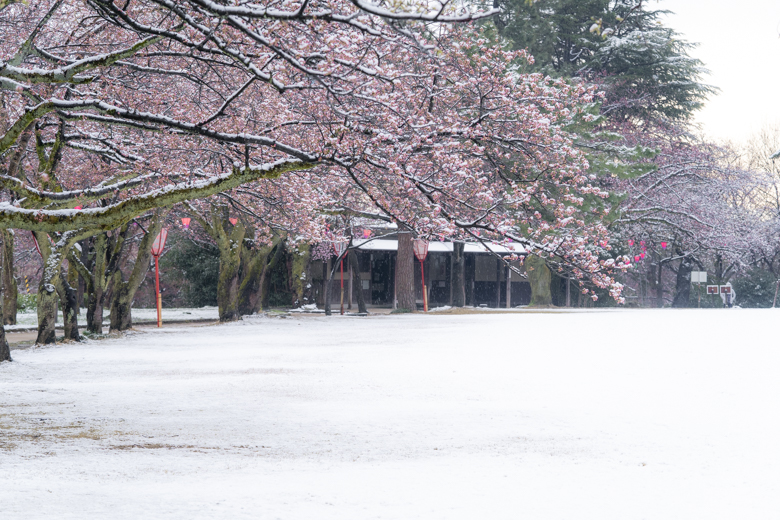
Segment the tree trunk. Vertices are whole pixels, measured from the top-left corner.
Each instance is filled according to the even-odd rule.
[[[0,362],[6,361],[10,362],[12,359],[10,353],[10,347],[7,341],[3,324],[0,322]],[[2,312],[3,298],[0,298],[0,315]]]
[[[39,285],[37,297],[38,332],[36,343],[41,344],[50,344],[56,341],[55,329],[57,314],[57,288],[60,283],[60,277],[64,256],[67,252],[52,246],[48,234],[41,232],[33,232],[42,255],[44,266],[43,273]]]
[[[269,307],[270,293],[269,289],[270,281],[270,273],[281,260],[284,255],[284,244],[281,240],[277,245],[271,260],[264,268],[261,275],[260,288],[260,297],[258,301],[260,307],[256,312],[263,310],[267,310]]]
[[[459,242],[454,242],[453,247],[452,282],[453,292],[452,305],[455,307],[463,307],[466,301],[465,284],[465,259],[464,255],[465,243]]]
[[[81,339],[78,331],[78,318],[77,291],[68,282],[67,277],[61,276],[57,285],[57,292],[61,304],[63,317],[64,329],[64,340],[78,341]]]
[[[327,279],[325,283],[324,298],[325,303],[324,308],[326,317],[332,315],[331,302],[331,297],[330,295],[333,275],[335,271],[336,267],[338,263],[337,258],[331,263],[331,267],[328,271],[328,275]]]
[[[672,307],[677,308],[686,308],[690,306],[691,273],[693,265],[691,258],[686,256],[682,258],[680,265],[678,269],[674,299],[673,298]]]
[[[307,243],[300,243],[290,251],[292,258],[292,264],[290,280],[292,292],[292,308],[298,308],[306,304],[311,303],[305,294],[311,286],[310,274],[311,256],[311,245]]]
[[[127,281],[123,281],[121,269],[116,268],[113,272],[113,281],[111,286],[111,309],[110,332],[127,330],[132,327],[132,317],[131,310],[136,292],[143,282],[149,269],[152,255],[151,250],[153,242],[161,231],[164,217],[167,211],[157,210],[139,246],[135,262],[131,274]]]
[[[403,309],[411,312],[416,310],[416,301],[414,287],[414,257],[411,232],[398,232],[398,247],[396,259],[396,263],[395,280],[397,304],[399,310]]]
[[[240,315],[238,311],[238,278],[240,262],[236,255],[231,252],[220,253],[218,286],[217,295],[219,314],[219,318],[221,322],[235,321],[240,319]]]
[[[125,331],[132,327],[132,318],[131,309],[135,291],[131,292],[131,288],[129,283],[121,280],[121,272],[117,271],[111,301],[110,326],[109,330],[112,332],[117,331]]]
[[[241,315],[250,315],[255,313],[260,296],[263,271],[267,264],[267,259],[270,252],[270,248],[263,248],[259,251],[245,251],[246,259],[241,262],[245,264],[242,270],[243,275],[238,288],[238,310]]]
[[[3,250],[2,267],[3,307],[3,323],[6,325],[13,325],[17,323],[18,287],[14,275],[14,234],[12,230],[3,229],[0,233],[2,233]]]
[[[44,276],[40,282],[37,298],[38,332],[36,340],[36,344],[49,344],[54,343],[56,339],[55,330],[57,311],[57,298],[56,289],[51,279]]]
[[[543,259],[535,255],[528,255],[525,260],[526,271],[531,288],[531,299],[530,306],[541,306],[546,307],[552,305],[552,299],[550,287],[551,279],[551,274],[549,269]]]
[[[348,254],[348,259],[353,275],[353,279],[357,288],[357,293],[358,313],[367,313],[367,310],[362,285],[362,280],[360,274],[359,262],[355,250],[350,250]]]
[[[88,292],[87,323],[87,331],[93,334],[102,334],[103,310],[104,312],[103,297],[102,290],[98,291],[92,291]]]
[[[111,276],[108,272],[108,234],[102,233],[92,239],[92,249],[94,254],[94,258],[90,275],[88,297],[87,329],[90,333],[99,335],[102,334],[103,313],[105,302],[105,289],[108,283],[107,277]]]

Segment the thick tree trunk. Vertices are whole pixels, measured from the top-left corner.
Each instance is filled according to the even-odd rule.
[[[152,255],[151,250],[153,242],[161,231],[164,217],[167,211],[157,210],[145,234],[138,247],[138,251],[132,271],[127,281],[123,281],[121,270],[117,268],[113,269],[113,281],[111,286],[111,299],[110,303],[111,309],[110,332],[127,330],[132,327],[132,315],[131,310],[136,292],[143,282],[149,269]]]
[[[240,319],[240,315],[238,311],[238,280],[240,261],[237,254],[232,251],[224,251],[220,250],[220,255],[217,297],[219,313],[219,318],[221,322],[235,321]]]
[[[452,281],[453,291],[452,305],[455,307],[463,307],[466,301],[465,282],[465,257],[464,255],[465,243],[459,242],[454,242],[453,245]]]
[[[398,310],[416,311],[416,301],[414,287],[414,257],[411,232],[398,232],[398,247],[396,259],[395,281],[397,304]]]
[[[353,279],[357,288],[357,293],[358,313],[367,313],[367,311],[362,284],[362,280],[360,274],[360,270],[359,263],[356,252],[354,250],[350,250],[348,254],[349,265],[352,267]]]
[[[3,323],[6,325],[13,325],[17,323],[18,287],[14,275],[14,234],[12,230],[3,229],[0,233],[2,234],[2,275],[3,297]]]
[[[2,323],[0,323],[0,362],[6,361],[10,362],[12,359],[10,353],[10,349],[5,333],[4,327]],[[2,314],[3,299],[0,297],[0,314]]]
[[[102,290],[100,291],[91,291],[88,295],[87,320],[87,331],[93,334],[102,334],[103,311],[104,311]]]
[[[528,255],[525,260],[526,271],[531,288],[531,299],[530,306],[552,306],[552,299],[550,287],[551,279],[551,273],[544,260],[535,255]]]
[[[57,287],[57,291],[62,309],[64,328],[64,340],[80,341],[81,340],[78,329],[78,318],[77,293],[76,289],[72,287],[64,276],[61,276]]]
[[[691,272],[693,267],[693,263],[690,257],[687,256],[682,258],[677,274],[675,293],[672,304],[672,307],[677,308],[685,308],[690,307]]]
[[[270,281],[270,273],[282,259],[284,255],[284,243],[280,241],[277,245],[270,261],[263,269],[260,282],[260,296],[258,300],[259,306],[255,312],[259,312],[263,310],[267,310],[269,307],[270,293],[269,289]]]
[[[102,330],[103,314],[105,302],[105,289],[108,284],[108,279],[112,276],[108,271],[108,234],[102,233],[92,239],[92,247],[94,255],[94,259],[90,279],[88,297],[87,330],[93,334],[102,334]]]
[[[113,294],[111,300],[110,327],[111,332],[118,331],[124,331],[132,328],[132,315],[131,310],[134,297],[135,291],[131,291],[130,283],[121,280],[121,273],[119,271],[114,275],[119,279],[116,279],[113,288]]]
[[[292,292],[292,308],[298,308],[311,302],[305,296],[307,289],[311,287],[310,273],[311,257],[311,245],[307,243],[300,243],[290,251],[292,262],[290,276],[290,281]]]
[[[55,330],[57,311],[57,302],[58,298],[55,286],[50,279],[44,277],[40,283],[37,298],[38,332],[36,343],[41,344],[49,344],[54,343],[56,339]]]
[[[250,315],[254,313],[257,306],[261,291],[260,288],[263,270],[267,263],[268,252],[258,251],[260,252],[249,251],[246,256],[255,255],[249,258],[242,269],[243,275],[238,290],[238,310],[241,315]]]

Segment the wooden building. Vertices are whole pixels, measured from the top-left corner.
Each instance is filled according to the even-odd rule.
[[[491,243],[488,250],[481,243],[466,243],[464,249],[465,298],[467,306],[510,307],[529,304],[531,297],[530,285],[525,278],[510,269],[496,256],[525,255],[521,246],[507,247]],[[345,298],[356,302],[356,290],[362,290],[367,305],[386,307],[393,307],[395,299],[395,264],[397,253],[397,240],[393,238],[354,240],[360,271],[360,287],[358,288],[346,261],[344,265],[344,276]],[[430,307],[451,305],[453,301],[453,244],[449,242],[430,242],[428,255],[424,263],[425,283]],[[314,262],[312,266],[312,276],[315,287],[315,300],[321,307],[324,303],[324,284],[334,258],[326,262]],[[415,259],[415,285],[418,307],[422,308],[423,294],[421,264]],[[338,266],[331,282],[331,303],[339,302],[341,281]],[[513,266],[523,271],[518,262],[513,262]]]

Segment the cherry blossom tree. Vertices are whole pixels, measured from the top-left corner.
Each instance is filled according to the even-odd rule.
[[[549,261],[569,265],[576,277],[590,280],[619,297],[620,285],[611,278],[611,269],[625,265],[622,258],[598,257],[608,230],[594,217],[604,210],[585,204],[585,199],[608,196],[588,173],[588,162],[565,128],[589,116],[586,108],[594,99],[593,89],[520,71],[528,55],[487,47],[472,30],[451,25],[493,14],[460,9],[450,4],[411,4],[392,9],[361,1],[290,2],[283,4],[220,4],[205,0],[92,1],[43,0],[32,7],[8,3],[0,12],[9,32],[0,49],[0,87],[4,103],[0,152],[5,170],[0,182],[11,196],[0,208],[1,227],[34,230],[46,261],[40,292],[39,341],[53,340],[52,312],[63,263],[76,241],[121,227],[151,210],[225,193],[239,203],[251,208],[254,192],[288,194],[272,218],[296,223],[311,240],[321,235],[321,215],[335,212],[376,213],[419,236],[517,242]]]

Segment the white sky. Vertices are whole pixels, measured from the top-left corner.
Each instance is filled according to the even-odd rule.
[[[701,44],[691,54],[702,61],[712,74],[703,80],[721,89],[719,94],[711,98],[696,118],[706,136],[719,141],[730,140],[736,144],[744,142],[753,133],[766,124],[780,125],[780,0],[658,0],[647,7],[669,10],[675,12],[667,18],[666,24],[682,34],[687,41]]]

